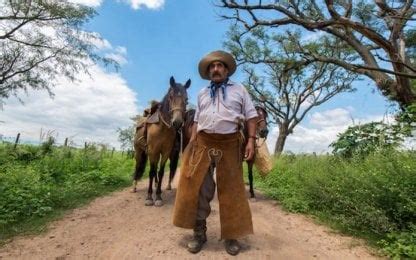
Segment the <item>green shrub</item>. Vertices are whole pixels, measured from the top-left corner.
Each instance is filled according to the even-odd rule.
[[[378,150],[393,149],[399,146],[403,142],[405,135],[399,130],[401,129],[399,125],[390,125],[380,122],[373,122],[362,125],[350,126],[346,131],[338,135],[338,139],[329,146],[333,148],[333,153],[350,159],[353,156],[365,156]]]
[[[401,232],[393,232],[388,234],[386,239],[380,240],[379,245],[384,249],[382,250],[394,259],[400,259],[404,256],[412,259],[416,259],[416,226],[413,225],[411,231]]]
[[[21,225],[39,219],[44,219],[48,216],[61,211],[75,207],[97,196],[131,184],[131,174],[134,162],[131,158],[123,157],[117,152],[113,154],[95,148],[77,149],[66,147],[62,148],[54,147],[50,143],[44,146],[19,145],[16,149],[11,145],[0,143],[0,240],[23,231]]]
[[[333,156],[306,156],[302,155],[287,157],[283,155],[277,160],[275,168],[264,180],[256,176],[256,186],[260,188],[273,198],[279,200],[284,207],[291,211],[312,214],[336,228],[348,233],[363,236],[374,242],[388,238],[386,234],[391,234],[387,244],[389,248],[388,252],[392,252],[396,249],[403,253],[403,257],[410,257],[411,248],[399,249],[403,243],[397,242],[399,238],[414,233],[414,227],[416,223],[416,152],[400,152],[389,150],[383,150],[364,157],[356,156],[346,160],[341,157]]]

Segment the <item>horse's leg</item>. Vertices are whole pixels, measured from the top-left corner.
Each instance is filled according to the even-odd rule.
[[[159,181],[156,192],[156,197],[155,206],[162,206],[163,204],[162,198],[161,195],[162,192],[161,187],[164,174],[164,170],[167,159],[168,158],[162,158],[158,172]]]
[[[253,167],[254,161],[249,161],[247,162],[248,168],[248,174],[250,189],[250,197],[251,199],[255,199],[254,191],[253,186]]]
[[[180,151],[174,148],[170,156],[169,162],[170,160],[169,169],[170,167],[169,180],[168,185],[166,189],[169,190],[171,190],[171,184],[174,178],[176,171],[178,163],[179,157],[179,153]]]
[[[145,204],[146,206],[150,206],[154,205],[153,196],[152,198],[153,190],[153,180],[156,174],[157,165],[157,161],[156,163],[152,161],[151,160],[149,175],[149,182],[148,191],[148,195],[146,199]]]
[[[133,177],[133,192],[136,192],[137,190],[137,184],[138,180],[140,180],[144,173],[147,161],[147,156],[146,152],[140,149],[139,149],[135,151],[135,162],[136,160],[135,171]]]

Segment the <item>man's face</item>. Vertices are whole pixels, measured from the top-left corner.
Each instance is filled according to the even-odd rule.
[[[210,64],[208,69],[209,71],[209,75],[211,80],[216,83],[220,83],[224,81],[228,76],[228,71],[227,67],[221,62],[219,61],[215,61]]]

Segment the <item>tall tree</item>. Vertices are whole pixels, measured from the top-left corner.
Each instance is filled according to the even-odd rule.
[[[124,150],[132,150],[133,148],[133,142],[135,130],[135,126],[131,126],[124,129],[120,128],[117,129],[118,135],[118,139],[121,144],[121,149]]]
[[[269,33],[261,27],[254,29],[249,33],[242,34],[238,27],[232,27],[228,35],[230,40],[225,43],[226,47],[234,54],[239,64],[243,64],[247,79],[245,84],[254,100],[258,103],[262,103],[272,118],[272,122],[278,125],[279,131],[274,152],[277,156],[283,151],[286,140],[288,136],[312,108],[322,104],[341,92],[353,91],[351,84],[357,78],[357,74],[327,63],[305,59],[297,51],[297,43],[301,37],[300,33],[288,33],[280,35]],[[332,37],[324,37],[318,41],[310,41],[304,44],[307,50],[316,50],[330,57],[336,57],[347,61],[355,58],[346,50],[340,52],[340,42]]]
[[[222,16],[227,19],[231,19],[242,25],[249,31],[259,26],[266,26],[272,28],[278,28],[282,26],[298,26],[309,31],[327,33],[336,37],[351,48],[356,54],[358,58],[355,62],[348,62],[335,57],[325,56],[318,52],[312,51],[299,46],[299,51],[313,60],[333,64],[356,73],[362,74],[373,80],[383,95],[397,102],[403,108],[416,101],[416,91],[411,84],[411,79],[416,79],[416,66],[409,57],[406,35],[412,30],[409,21],[414,20],[416,8],[412,0],[402,1],[370,0],[326,0],[322,1],[308,0],[271,0],[267,1],[229,0],[217,0],[219,6],[232,11],[231,15],[226,13]]]
[[[96,14],[92,8],[60,0],[0,0],[0,99],[16,94],[18,90],[37,89],[45,89],[52,94],[51,90],[54,80],[59,74],[73,80],[78,71],[88,71],[88,66],[93,62],[101,61],[107,64],[114,61],[99,56],[96,52],[96,43],[102,39],[96,34],[82,31],[82,25]]]

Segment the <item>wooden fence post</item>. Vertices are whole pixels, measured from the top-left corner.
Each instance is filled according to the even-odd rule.
[[[68,142],[68,138],[65,138],[64,145],[64,147],[67,147]]]
[[[20,133],[18,133],[15,141],[14,148],[15,150],[16,148],[20,138]]]
[[[112,158],[115,150],[115,147],[112,148],[111,156]]]

